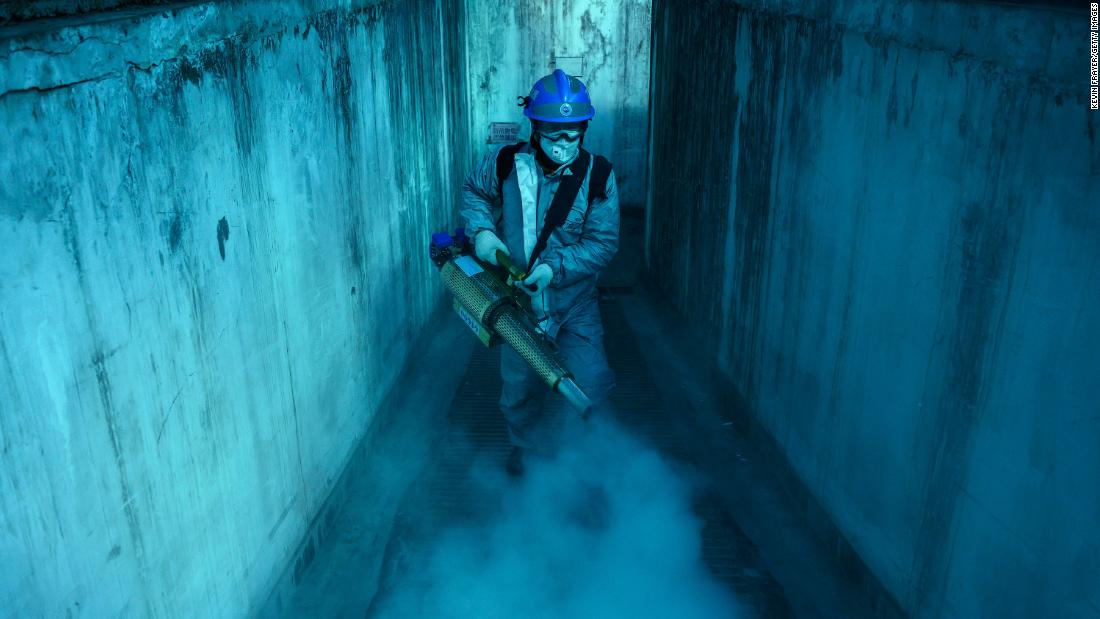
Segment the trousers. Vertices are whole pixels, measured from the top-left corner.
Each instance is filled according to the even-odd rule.
[[[604,416],[611,412],[611,395],[615,387],[615,377],[607,362],[603,341],[604,333],[596,294],[580,300],[566,312],[560,322],[551,320],[545,331],[556,344],[567,369],[571,371],[578,386],[589,398],[592,404],[589,416]],[[550,388],[510,346],[502,345],[501,350],[501,375],[503,384],[500,402],[500,408],[507,423],[511,444],[536,451],[544,451],[545,447],[535,431],[542,419],[546,396]]]

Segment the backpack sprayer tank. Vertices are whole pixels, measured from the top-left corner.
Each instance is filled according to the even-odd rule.
[[[562,364],[551,341],[536,325],[530,314],[517,299],[518,292],[504,281],[507,277],[514,282],[523,280],[523,273],[502,253],[498,253],[498,260],[503,268],[481,262],[470,252],[470,243],[463,228],[458,228],[453,235],[443,232],[433,234],[430,246],[430,257],[439,269],[444,284],[454,297],[454,309],[485,346],[491,346],[502,340],[513,348],[524,361],[552,388],[559,393],[576,409],[583,414],[590,408],[589,400],[576,384],[571,373]]]

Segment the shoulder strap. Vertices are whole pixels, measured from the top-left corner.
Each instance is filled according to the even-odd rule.
[[[575,201],[588,170],[589,160],[589,153],[582,148],[579,155],[569,167],[571,174],[563,177],[546,213],[543,226],[531,255],[527,269],[531,269],[544,249],[551,233],[565,221]]]
[[[591,175],[589,179],[588,204],[591,205],[594,199],[607,199],[607,182],[612,170],[612,163],[601,155],[595,155]]]
[[[498,151],[496,162],[496,172],[499,184],[503,184],[504,180],[511,174],[515,164],[514,159],[516,152],[526,144],[526,142],[520,142],[505,146]]]

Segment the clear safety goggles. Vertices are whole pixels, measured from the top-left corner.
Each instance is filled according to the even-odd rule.
[[[539,133],[541,137],[551,141],[556,141],[564,139],[571,142],[579,140],[583,134],[583,131],[576,129],[557,129],[553,130],[540,130]]]

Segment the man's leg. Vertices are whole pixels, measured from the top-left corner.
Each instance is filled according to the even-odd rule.
[[[558,332],[556,342],[567,368],[573,373],[576,383],[592,402],[590,416],[608,416],[612,412],[611,395],[615,385],[615,376],[608,364],[603,344],[603,329],[597,300],[594,296],[588,300],[583,301],[571,311]]]
[[[556,339],[563,360],[573,373],[578,386],[590,399],[592,406],[584,422],[577,415],[570,416],[572,429],[568,430],[573,446],[585,452],[584,460],[587,464],[576,484],[575,489],[567,498],[570,518],[584,528],[598,530],[607,527],[610,521],[610,501],[604,476],[613,456],[605,451],[594,424],[585,422],[592,419],[608,421],[613,418],[611,395],[615,387],[615,376],[608,364],[603,343],[603,329],[597,301],[594,297],[577,305],[564,320]]]
[[[545,383],[509,345],[501,344],[501,375],[503,383],[500,401],[500,407],[508,426],[511,445],[525,449],[537,448],[533,434],[542,415],[543,405],[548,388]]]

